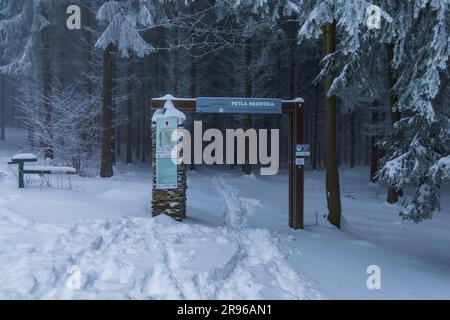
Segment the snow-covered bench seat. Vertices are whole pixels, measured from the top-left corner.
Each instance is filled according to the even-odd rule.
[[[8,164],[18,164],[18,168],[19,172],[18,176],[19,180],[19,188],[24,188],[24,174],[41,174],[39,175],[48,174],[76,174],[76,169],[72,167],[62,166],[43,166],[25,165],[25,163],[32,162],[37,162],[37,157],[33,154],[15,154],[12,158]]]
[[[15,163],[20,162],[18,161],[31,162],[36,162],[37,160],[37,156],[33,154],[24,153],[22,154],[17,154],[13,156],[11,161]]]
[[[25,165],[23,171],[26,174],[74,174],[76,173],[76,169],[72,167],[58,166],[35,166]]]

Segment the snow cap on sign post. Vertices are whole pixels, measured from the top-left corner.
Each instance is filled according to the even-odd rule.
[[[186,120],[186,115],[175,107],[172,101],[177,99],[172,96],[173,95],[168,94],[158,99],[163,100],[165,100],[164,108],[156,110],[153,115],[152,120],[153,123],[156,123],[157,118],[162,117],[174,117],[178,119],[178,125],[182,125]]]

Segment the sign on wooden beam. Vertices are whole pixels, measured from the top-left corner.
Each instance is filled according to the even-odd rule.
[[[196,112],[201,113],[228,113],[273,114],[282,114],[282,99],[254,98],[222,98],[200,97],[196,99]]]

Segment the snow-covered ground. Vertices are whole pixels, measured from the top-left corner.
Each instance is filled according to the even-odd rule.
[[[17,189],[16,167],[6,164],[13,154],[27,151],[21,130],[9,129],[10,142],[0,145],[0,298],[70,298],[181,299],[335,299],[450,298],[450,191],[444,188],[442,212],[435,215],[434,219],[417,225],[398,218],[399,207],[385,204],[385,189],[367,182],[367,167],[341,171],[344,219],[342,231],[329,226],[324,216],[326,209],[322,172],[307,172],[305,182],[305,203],[306,230],[293,231],[287,227],[287,173],[269,177],[251,176],[243,177],[238,173],[208,167],[189,173],[188,218],[180,224],[164,216],[154,218],[150,217],[151,174],[147,165],[117,166],[115,176],[111,179],[71,177],[71,189],[34,185],[22,190]],[[381,269],[381,290],[369,290],[366,285],[368,265],[378,265]],[[81,274],[81,286],[73,286],[74,276]]]

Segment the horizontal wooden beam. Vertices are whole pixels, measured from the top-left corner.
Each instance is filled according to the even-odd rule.
[[[297,157],[295,152],[297,145],[304,144],[304,102],[301,98],[293,100],[282,100],[282,113],[288,114],[289,124],[289,145],[288,149],[289,179],[289,226],[294,229],[303,229],[304,225],[304,165],[297,165],[296,161]],[[178,110],[189,112],[196,112],[196,99],[185,99],[175,98],[170,99]],[[165,102],[169,99],[163,98],[152,99],[151,108],[156,109],[163,108]]]
[[[196,112],[196,99],[189,98],[185,99],[180,98],[176,98],[171,100],[177,109],[181,111],[190,112]],[[282,100],[282,113],[291,113],[295,111],[296,106],[304,104],[302,99],[298,99],[294,100]],[[151,105],[151,109],[156,109],[163,108],[166,100],[162,98],[156,98],[152,100]]]

